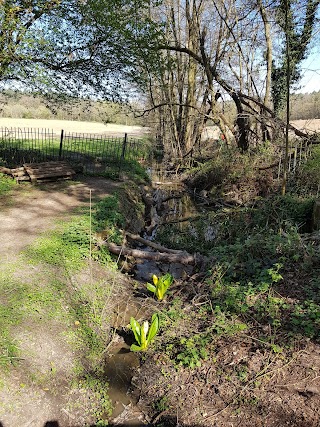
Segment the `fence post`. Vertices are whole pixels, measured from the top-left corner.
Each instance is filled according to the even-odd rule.
[[[126,150],[127,142],[128,142],[127,137],[127,133],[125,133],[123,144],[122,150],[121,159],[124,159]]]
[[[64,130],[61,130],[60,140],[59,155],[59,160],[61,160],[62,154],[63,141],[64,135]]]

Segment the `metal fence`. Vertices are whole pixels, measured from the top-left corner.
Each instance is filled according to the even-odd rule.
[[[113,137],[101,134],[77,133],[70,133],[63,130],[58,134],[50,129],[26,128],[16,128],[0,127],[0,158],[5,161],[9,167],[15,167],[20,166],[25,163],[34,163],[53,160],[66,160],[78,171],[89,173],[104,173],[110,168],[118,168],[119,170],[130,161],[145,159],[148,154],[148,149],[145,142],[141,139],[129,137],[126,133],[123,137]]]

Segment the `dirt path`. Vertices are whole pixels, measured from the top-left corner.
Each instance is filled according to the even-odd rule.
[[[75,365],[75,351],[66,337],[70,325],[64,323],[57,318],[44,316],[39,308],[37,320],[25,319],[13,328],[13,336],[21,351],[22,357],[18,364],[0,373],[0,427],[40,427],[47,426],[72,427],[88,425],[94,419],[91,398],[85,389],[77,387],[71,388],[68,380]],[[1,237],[0,254],[1,263],[0,272],[1,278],[9,277],[11,272],[16,269],[25,282],[38,280],[40,288],[46,281],[46,273],[36,266],[21,265],[19,253],[42,234],[54,227],[56,218],[69,218],[77,207],[88,203],[91,189],[93,197],[105,196],[112,193],[119,184],[97,178],[88,178],[79,182],[50,184],[34,187],[30,186],[22,187],[13,195],[2,199],[0,217],[0,233]],[[0,298],[8,299],[12,296],[4,285]],[[8,280],[15,291],[14,285],[12,277]],[[20,262],[18,269],[14,266]],[[46,424],[53,421],[57,423]]]
[[[76,208],[83,205],[89,201],[91,189],[92,198],[105,196],[112,193],[116,189],[118,184],[104,179],[94,178],[88,178],[76,183],[53,183],[42,186],[30,187],[24,191],[19,192],[17,196],[2,205],[0,215],[0,230],[1,236],[0,255],[1,259],[9,258],[18,253],[32,242],[38,236],[52,226],[55,219],[62,216],[71,215]]]

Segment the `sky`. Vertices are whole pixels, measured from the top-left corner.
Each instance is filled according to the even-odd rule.
[[[306,60],[302,62],[301,66],[302,74],[302,79],[299,86],[299,89],[294,92],[306,93],[310,93],[314,91],[320,91],[320,41],[318,36],[317,38],[317,45],[314,45],[310,52],[309,56]]]
[[[312,56],[302,64],[302,79],[299,85],[299,89],[295,92],[306,93],[310,93],[314,91],[320,91],[320,54],[316,55],[317,56]]]

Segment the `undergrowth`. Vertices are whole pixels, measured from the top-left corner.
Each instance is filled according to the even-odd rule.
[[[184,249],[192,253],[199,252],[214,260],[202,282],[193,284],[195,290],[184,288],[181,294],[180,307],[172,301],[173,307],[164,310],[162,315],[164,331],[158,349],[176,369],[199,367],[208,360],[214,359],[215,349],[225,340],[234,339],[238,341],[251,339],[260,350],[266,349],[275,355],[284,354],[293,349],[296,341],[312,340],[320,343],[320,289],[319,274],[320,256],[319,249],[311,242],[302,238],[302,234],[311,230],[311,218],[315,198],[314,193],[307,197],[293,192],[284,196],[274,195],[258,199],[247,206],[219,209],[215,212],[206,212],[204,217],[186,224],[171,224],[160,227],[157,237],[165,245],[178,249]],[[195,308],[191,303],[195,298],[201,300],[200,308]]]
[[[320,146],[313,146],[311,155],[298,171],[298,172],[295,184],[294,183],[295,190],[301,194],[315,194],[319,195],[320,189],[320,170],[319,166],[320,162]]]

